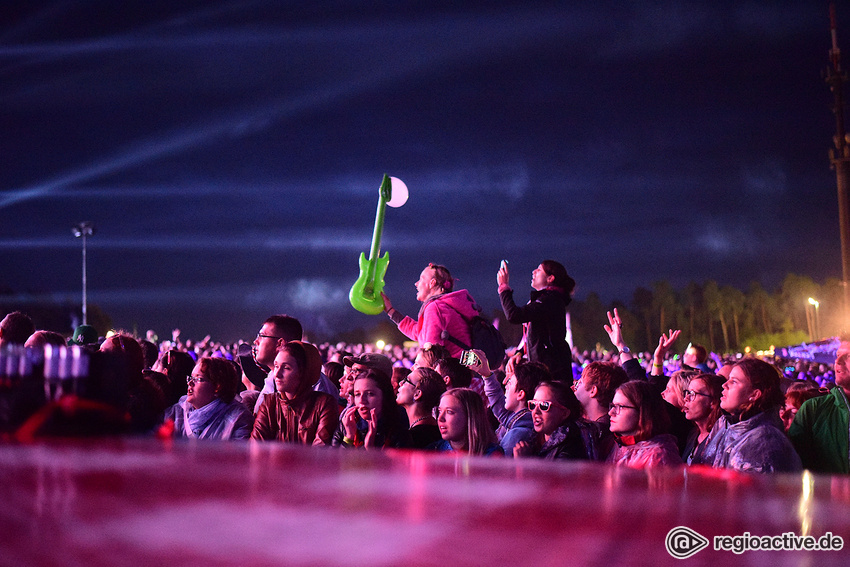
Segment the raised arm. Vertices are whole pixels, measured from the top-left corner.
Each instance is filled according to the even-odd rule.
[[[632,360],[634,356],[626,345],[622,335],[622,323],[617,309],[615,307],[613,314],[609,311],[607,315],[609,321],[609,325],[604,325],[604,329],[608,335],[613,345],[618,351],[620,364],[623,365],[627,360]]]
[[[670,329],[667,334],[662,333],[659,339],[659,343],[654,352],[652,364],[651,375],[657,376],[661,376],[664,374],[663,369],[663,363],[667,354],[675,341],[676,341],[682,330],[676,330]]]

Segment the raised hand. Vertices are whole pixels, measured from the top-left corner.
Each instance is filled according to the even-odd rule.
[[[500,266],[500,268],[497,274],[497,284],[500,286],[504,284],[506,285],[509,284],[509,271],[506,263],[503,261]]]
[[[622,323],[617,309],[615,307],[613,314],[609,311],[607,315],[609,321],[609,325],[604,325],[604,329],[608,335],[613,345],[620,350],[625,344],[622,335]]]
[[[515,354],[509,357],[505,368],[506,375],[511,375],[515,374],[515,366],[523,361],[523,356],[520,352],[519,354]]]
[[[484,352],[474,348],[472,351],[476,356],[477,358],[476,362],[468,366],[472,371],[477,373],[483,377],[487,377],[492,374],[492,370],[490,369],[488,361]]]
[[[682,331],[670,329],[667,334],[662,333],[659,338],[659,342],[653,356],[653,374],[656,374],[656,370],[663,370],[663,362],[665,359],[668,352]]]

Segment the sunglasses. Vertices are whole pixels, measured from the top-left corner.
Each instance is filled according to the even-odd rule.
[[[563,408],[565,406],[554,401],[550,401],[530,400],[527,402],[527,406],[530,411],[534,411],[538,408],[543,412],[548,412],[553,405],[558,406]]]

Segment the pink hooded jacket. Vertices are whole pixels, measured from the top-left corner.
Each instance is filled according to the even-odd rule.
[[[445,346],[453,357],[459,357],[462,349],[450,341],[442,339],[441,334],[444,329],[453,337],[469,346],[471,340],[469,324],[462,317],[469,319],[479,314],[473,299],[467,290],[463,289],[429,298],[420,309],[417,321],[407,316],[396,322],[401,332],[421,345],[427,342]]]

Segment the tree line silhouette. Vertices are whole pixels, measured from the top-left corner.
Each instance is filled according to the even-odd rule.
[[[610,349],[610,342],[602,327],[606,319],[605,312],[617,307],[624,324],[623,328],[626,341],[636,349],[654,350],[660,334],[670,329],[681,329],[686,341],[703,344],[712,351],[721,353],[742,352],[748,347],[757,350],[810,342],[840,334],[844,327],[843,284],[839,279],[828,279],[822,286],[807,276],[789,273],[772,293],[754,280],[746,292],[729,285],[721,286],[711,279],[701,284],[692,282],[677,291],[666,281],[655,282],[650,289],[639,287],[634,291],[629,304],[616,300],[605,306],[597,294],[591,292],[582,300],[574,300],[569,307],[574,344],[580,350],[594,349],[598,345]],[[818,302],[818,307],[809,302],[809,297]]]

